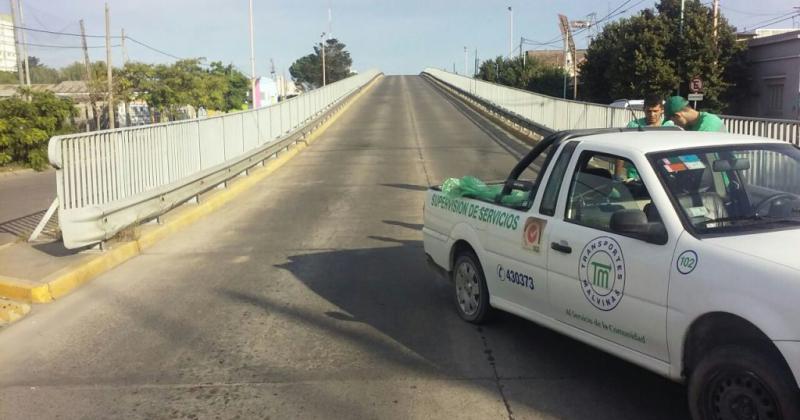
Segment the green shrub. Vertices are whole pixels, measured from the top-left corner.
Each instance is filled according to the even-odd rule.
[[[56,97],[52,92],[33,92],[21,90],[19,94],[10,98],[0,100],[0,165],[14,163],[26,165],[38,170],[44,169],[48,162],[46,149],[48,140],[55,135],[71,132],[73,128],[70,124],[71,118],[76,113],[72,99]]]

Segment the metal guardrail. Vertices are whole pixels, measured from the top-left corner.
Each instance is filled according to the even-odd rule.
[[[585,128],[624,127],[633,119],[631,110],[604,105],[556,98],[447,72],[433,68],[427,68],[423,72],[453,87],[483,100],[501,109],[554,131]],[[785,141],[800,146],[800,121],[790,120],[763,119],[722,115],[723,122],[731,133],[759,136]],[[632,111],[636,118],[644,117],[642,111]]]
[[[99,243],[112,237],[121,230],[159,215],[203,192],[229,180],[283,148],[309,124],[381,74],[376,69],[328,85],[268,107],[207,118],[52,137],[48,146],[49,161],[56,169],[59,222],[65,247],[72,249]]]
[[[751,135],[765,137],[785,141],[800,146],[800,121],[795,120],[773,119],[763,119],[747,117],[720,115],[729,133],[731,133]]]

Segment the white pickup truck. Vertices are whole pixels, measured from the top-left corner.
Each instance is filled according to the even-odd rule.
[[[687,132],[661,129],[642,131],[607,129],[559,132],[542,140],[514,167],[495,200],[485,200],[443,193],[439,186],[428,190],[424,210],[424,249],[432,266],[453,281],[456,310],[465,321],[479,323],[495,308],[521,316],[675,380],[688,382],[689,406],[694,419],[800,419],[800,149],[788,143],[732,134]],[[512,194],[526,199],[509,204],[502,197]]]

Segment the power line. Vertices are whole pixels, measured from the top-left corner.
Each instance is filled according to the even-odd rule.
[[[783,19],[777,18],[774,19],[781,19],[769,22],[759,26],[751,27],[745,27],[745,30],[753,30],[760,29],[766,26],[768,26],[786,21],[800,16],[800,13],[794,13],[786,17],[781,18]]]
[[[625,13],[629,11],[633,8],[644,2],[644,0],[640,0],[623,10],[620,10],[633,0],[626,0],[605,16],[595,21],[592,26],[595,26],[603,22]],[[565,38],[563,35],[559,35],[547,42],[528,42],[529,44],[543,46],[554,46],[563,42]],[[588,26],[572,33],[573,38],[578,35],[589,29]]]
[[[774,24],[779,23],[792,18],[798,16],[798,11],[793,11],[787,14],[774,18],[772,18],[744,27],[744,30],[752,30],[757,29]]]
[[[56,45],[52,45],[32,43],[19,43],[22,45],[44,48],[48,48],[71,49],[78,49],[83,48],[80,46],[76,46]],[[101,48],[105,48],[105,46],[87,46],[87,48],[93,48],[97,49]],[[122,46],[118,44],[116,45],[111,45],[111,47],[118,47]]]
[[[36,32],[45,33],[55,35],[72,36],[77,37],[81,37],[82,35],[78,33],[74,33],[57,31],[53,31],[26,27],[11,25],[4,24],[3,26],[11,27],[22,30]],[[87,38],[105,38],[105,35],[86,35]],[[113,36],[110,38],[120,38],[120,36]]]
[[[137,40],[131,37],[126,35],[125,39],[129,40],[146,48],[177,60],[181,60],[181,58],[151,46]]]
[[[57,35],[81,37],[83,35],[76,33],[54,31],[39,29],[10,25],[4,25],[7,26],[23,30]],[[181,60],[181,58],[152,46],[126,35],[125,39],[129,40],[141,46],[166,56],[173,58],[177,60]],[[87,38],[105,38],[105,35],[86,35]],[[121,39],[121,36],[109,36],[113,39]],[[103,47],[88,47],[91,48],[105,48]],[[77,49],[82,47],[73,47]],[[119,46],[117,45],[113,47]]]
[[[731,8],[726,5],[720,5],[720,9],[731,12],[753,16],[773,16],[782,15],[786,13],[785,11],[781,12],[761,13],[757,13],[744,11]]]

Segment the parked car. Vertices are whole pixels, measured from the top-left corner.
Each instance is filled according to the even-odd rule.
[[[644,104],[644,99],[635,99],[631,100],[625,99],[618,99],[608,105],[615,108],[629,108],[635,110],[643,110]]]
[[[559,132],[540,141],[512,170],[493,201],[446,194],[438,187],[429,188],[424,208],[424,248],[430,264],[452,281],[456,311],[465,321],[480,324],[496,309],[512,313],[567,335],[674,380],[688,383],[689,406],[694,419],[800,419],[800,251],[800,150],[791,144],[755,137],[721,133],[702,133],[660,128],[644,130],[609,129]],[[614,176],[619,167],[627,168],[628,179]],[[510,194],[523,200],[505,200]]]

